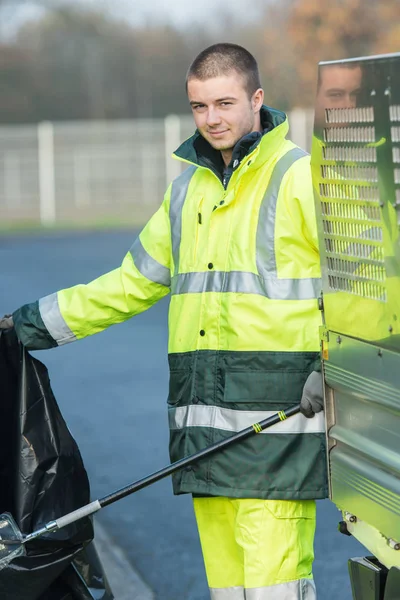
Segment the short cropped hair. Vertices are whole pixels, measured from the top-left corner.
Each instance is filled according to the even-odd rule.
[[[320,65],[318,70],[317,89],[317,93],[320,89],[322,84],[322,77],[325,70],[334,67],[338,67],[344,69],[348,69],[352,70],[359,69],[362,71],[362,65],[358,62],[347,62],[341,63],[329,63],[325,65]]]
[[[186,78],[186,92],[188,87],[188,81],[193,78],[202,81],[215,77],[226,75],[234,71],[242,76],[244,81],[247,94],[251,98],[255,91],[261,87],[259,72],[257,62],[253,55],[244,48],[238,45],[230,43],[219,43],[211,46],[202,51],[194,60],[190,66]]]

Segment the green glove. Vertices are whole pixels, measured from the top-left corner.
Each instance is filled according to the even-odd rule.
[[[300,410],[303,415],[308,418],[312,418],[317,413],[324,409],[323,388],[323,382],[322,373],[314,370],[308,377],[303,388],[302,396],[300,406]]]

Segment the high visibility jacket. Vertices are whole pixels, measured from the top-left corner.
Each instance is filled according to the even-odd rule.
[[[170,386],[168,400],[170,432],[170,454],[173,461],[197,451],[275,412],[299,402],[305,380],[319,359],[319,336],[320,316],[317,299],[320,292],[320,269],[309,157],[285,138],[289,127],[284,113],[268,108],[275,127],[259,139],[235,167],[226,189],[211,167],[200,166],[195,150],[196,134],[178,149],[174,156],[189,163],[188,167],[170,186],[161,206],[142,231],[119,268],[89,283],[60,291],[14,313],[18,337],[29,347],[60,345],[98,332],[143,311],[170,292],[169,327]],[[197,494],[284,499],[323,498],[327,493],[324,417],[320,414],[310,420],[298,414],[276,426],[175,475],[173,481],[175,493],[191,492]]]

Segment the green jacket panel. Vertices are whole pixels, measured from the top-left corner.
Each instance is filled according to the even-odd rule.
[[[223,439],[280,410],[284,410],[299,402],[305,381],[318,360],[318,353],[201,351],[169,355],[170,381],[168,404],[170,428],[170,461],[175,461]],[[205,459],[173,476],[174,492],[178,494],[188,492],[244,498],[254,497],[274,499],[298,499],[325,498],[328,492],[327,487],[326,457],[323,415],[319,414],[312,419],[307,419],[301,415],[294,416],[265,431]]]

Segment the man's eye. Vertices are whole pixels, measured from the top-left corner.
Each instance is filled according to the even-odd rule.
[[[231,102],[221,102],[221,106],[228,106],[232,104]]]

